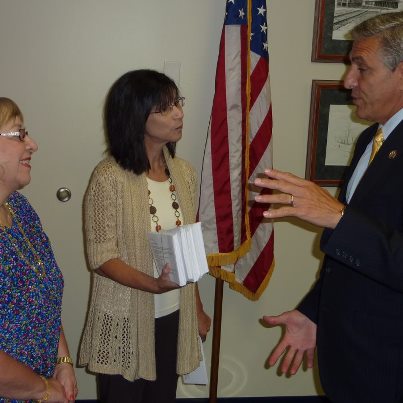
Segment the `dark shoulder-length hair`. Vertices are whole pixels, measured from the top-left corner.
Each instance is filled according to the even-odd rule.
[[[131,171],[138,175],[149,170],[150,166],[146,152],[144,141],[145,125],[152,109],[165,110],[178,98],[179,91],[174,81],[164,74],[151,70],[143,69],[128,72],[119,78],[112,86],[107,95],[104,110],[104,124],[108,146],[108,151],[123,168]],[[166,145],[172,157],[175,156],[176,143],[172,142]]]

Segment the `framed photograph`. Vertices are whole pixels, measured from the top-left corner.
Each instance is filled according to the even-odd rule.
[[[306,167],[306,178],[322,186],[340,186],[346,169],[350,162],[355,141],[359,135],[370,123],[357,118],[350,94],[350,90],[344,89],[342,81],[313,80],[312,84],[309,128]]]
[[[333,30],[338,26],[336,17],[335,15],[337,0],[316,0],[313,39],[311,60],[314,62],[348,62],[348,54],[350,50],[352,42],[351,39],[333,39]]]
[[[316,62],[348,62],[348,55],[351,48],[352,42],[350,34],[350,30],[361,22],[380,13],[395,11],[398,7],[398,1],[383,2],[379,1],[377,7],[372,7],[361,0],[316,0],[313,41],[311,61]]]

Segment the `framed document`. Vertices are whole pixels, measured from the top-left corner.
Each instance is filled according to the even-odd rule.
[[[369,122],[361,120],[355,116],[355,109],[350,96],[350,90],[344,89],[342,81],[312,80],[310,117],[308,137],[308,143],[306,165],[306,178],[322,186],[340,186],[346,169],[349,164],[356,139],[363,130],[371,124]]]

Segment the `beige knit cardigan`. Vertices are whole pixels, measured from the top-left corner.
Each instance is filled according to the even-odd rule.
[[[156,380],[154,341],[154,294],[127,287],[93,272],[91,298],[79,354],[79,365],[86,366],[92,372],[108,374],[120,374],[129,381],[140,378],[150,380]],[[152,254],[148,243],[147,234],[151,228],[149,213],[147,184],[145,174],[137,175],[121,168],[113,158],[109,157],[99,163],[94,170],[84,200],[84,218],[86,249],[89,266],[93,271],[109,259],[118,258],[135,268],[153,276]],[[177,373],[181,375],[192,371],[198,366],[201,358],[197,337],[198,331],[195,300],[195,284],[190,284],[180,289],[180,311],[178,345]],[[194,222],[196,207],[195,197],[196,181],[194,169],[187,162],[177,157],[172,159],[166,149],[164,149],[165,158],[177,191],[178,200],[185,224]]]

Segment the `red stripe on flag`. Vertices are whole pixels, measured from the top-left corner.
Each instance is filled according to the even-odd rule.
[[[211,137],[211,144],[213,184],[215,198],[214,203],[214,207],[216,211],[216,216],[221,218],[216,227],[217,233],[219,251],[223,252],[232,251],[234,247],[233,238],[233,226],[231,196],[231,186],[229,172],[229,161],[228,157],[229,153],[228,132],[227,113],[225,69],[225,28],[222,33],[220,48],[220,54],[217,66],[215,93],[211,119],[211,133],[215,133]]]
[[[268,67],[267,60],[263,58],[260,58],[253,71],[251,75],[251,89],[250,98],[251,96],[250,107],[252,108],[262,89],[266,83],[268,75]]]
[[[261,285],[264,283],[272,265],[274,260],[274,252],[273,254],[274,246],[274,233],[272,232],[269,240],[263,249],[257,260],[255,262],[248,273],[243,282],[243,285],[249,290],[254,293],[256,293]]]
[[[272,134],[272,109],[270,105],[270,108],[252,142],[250,148],[250,173],[254,172],[261,159],[267,148],[271,140]]]

